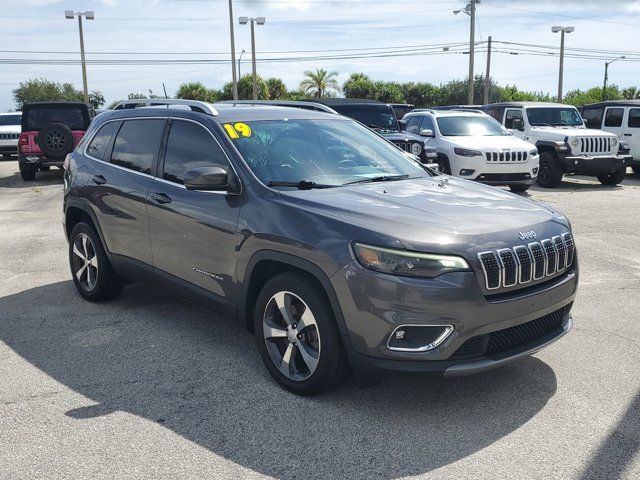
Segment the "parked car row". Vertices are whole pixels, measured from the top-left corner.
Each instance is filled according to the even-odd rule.
[[[9,112],[7,113],[0,113],[0,153],[3,158],[10,158],[18,153],[18,140],[21,130],[21,112]]]

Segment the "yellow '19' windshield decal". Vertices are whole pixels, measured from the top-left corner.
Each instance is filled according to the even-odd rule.
[[[251,137],[252,133],[250,126],[245,123],[239,122],[234,124],[228,123],[223,125],[230,138],[234,140],[243,137]]]

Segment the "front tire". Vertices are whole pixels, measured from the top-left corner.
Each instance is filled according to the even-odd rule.
[[[34,181],[35,179],[36,174],[36,170],[32,168],[20,168],[20,174],[23,181]]]
[[[558,159],[554,153],[547,151],[540,153],[539,167],[539,171],[537,179],[537,183],[542,187],[547,188],[554,188],[559,186],[562,182],[563,172]]]
[[[332,312],[325,297],[318,291],[318,287],[306,276],[289,272],[278,275],[267,282],[260,293],[255,306],[254,321],[256,339],[259,352],[267,369],[276,382],[289,391],[301,395],[311,395],[328,391],[336,387],[344,378],[347,368],[347,364],[340,335]]]
[[[69,259],[72,277],[76,288],[82,297],[89,301],[96,302],[108,300],[116,297],[122,289],[122,282],[112,269],[98,235],[88,223],[80,222],[74,227],[70,236],[69,247]]]
[[[612,186],[617,185],[623,181],[626,175],[626,170],[627,170],[626,166],[622,166],[612,174],[602,174],[597,176],[598,180],[604,185],[608,185]]]

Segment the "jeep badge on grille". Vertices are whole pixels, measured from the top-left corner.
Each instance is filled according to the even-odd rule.
[[[518,232],[518,237],[519,235],[520,240],[530,239],[534,239],[538,236],[537,235],[535,231],[531,231],[527,232]]]

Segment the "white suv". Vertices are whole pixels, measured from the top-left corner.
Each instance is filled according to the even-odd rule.
[[[0,113],[0,154],[2,154],[3,158],[9,158],[13,155],[17,155],[18,151],[18,142],[21,131],[21,112],[9,112],[7,113]]]
[[[619,141],[617,135],[599,130],[587,130],[578,111],[574,106],[547,102],[506,102],[487,105],[482,108],[517,136],[534,144],[540,152],[540,170],[537,181],[540,186],[551,188],[559,186],[565,173],[574,173],[584,175],[596,176],[601,183],[607,185],[615,185],[621,183],[626,174],[626,167],[630,160],[628,143]]]
[[[508,185],[513,192],[525,192],[535,181],[538,173],[539,163],[538,151],[535,146],[514,136],[492,118],[481,111],[462,109],[441,110],[427,109],[417,109],[405,115],[403,121],[406,131],[420,135],[426,139],[426,146],[434,148],[438,154],[437,162],[444,173],[492,185]]]
[[[640,176],[640,100],[615,100],[602,102],[595,104],[584,105],[581,111],[586,127],[590,129],[600,129],[617,135],[619,139],[629,144],[631,159],[630,164],[634,172]]]

